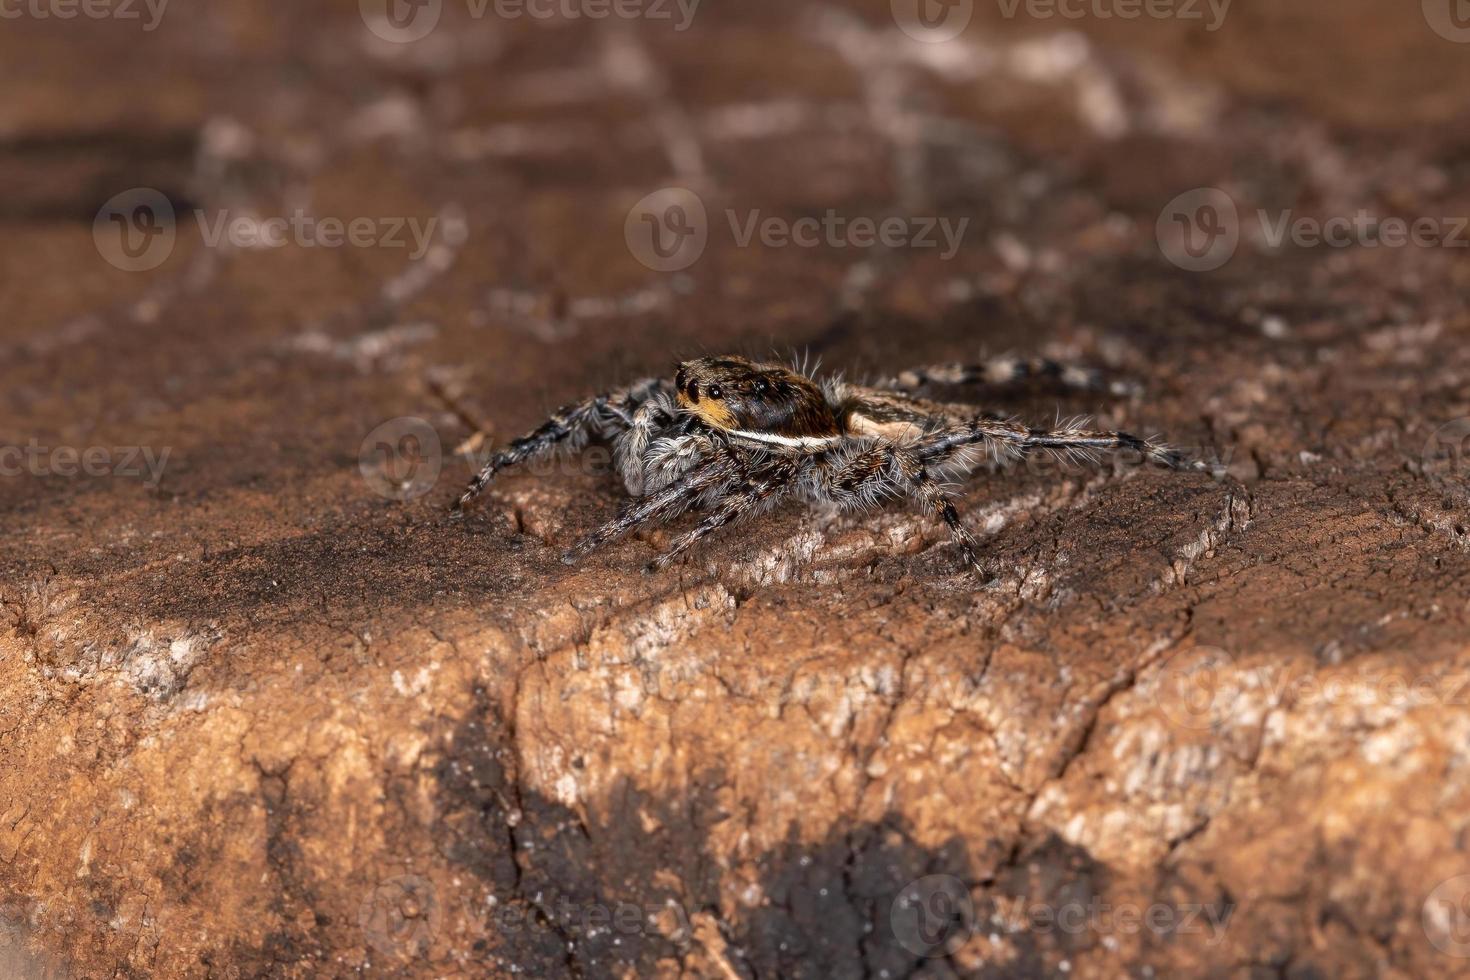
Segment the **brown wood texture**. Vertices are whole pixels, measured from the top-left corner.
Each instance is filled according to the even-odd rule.
[[[1470,971],[1470,595],[1465,440],[1469,433],[1470,51],[1428,4],[1355,2],[1170,6],[1172,16],[1066,18],[1037,3],[935,6],[971,20],[951,41],[904,33],[905,4],[750,2],[618,7],[641,16],[533,16],[445,1],[425,38],[397,43],[371,3],[179,3],[62,20],[38,2],[0,23],[0,598],[0,975],[7,977],[1431,977]],[[598,449],[500,479],[463,521],[447,515],[478,455],[539,423],[553,407],[698,354],[804,351],[854,378],[1015,350],[1096,365],[1143,388],[1134,398],[1027,386],[946,393],[1040,422],[1078,414],[1222,457],[1230,478],[1039,462],[977,472],[961,503],[995,579],[983,583],[960,569],[942,523],[897,504],[861,516],[793,505],[721,535],[660,575],[641,572],[672,532],[652,528],[568,568],[557,557],[625,499]],[[675,186],[705,245],[687,269],[661,272],[639,237],[646,196]],[[1203,272],[1171,235],[1237,232],[1230,261]],[[867,245],[859,221],[883,222],[936,240]],[[809,217],[825,229],[811,247],[761,236]],[[1423,233],[1395,246],[1390,217]],[[422,491],[397,493],[382,466]]]

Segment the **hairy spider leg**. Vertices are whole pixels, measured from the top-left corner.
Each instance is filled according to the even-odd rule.
[[[808,493],[815,498],[829,500],[847,509],[863,509],[873,505],[886,496],[902,493],[944,521],[956,546],[969,566],[977,572],[984,572],[976,554],[975,540],[963,523],[951,496],[928,472],[921,457],[909,448],[888,444],[877,444],[852,454],[829,453],[817,461],[808,478]]]
[[[977,364],[953,362],[906,370],[893,377],[880,381],[876,387],[912,391],[934,384],[951,385],[982,383],[1000,386],[1036,379],[1053,381],[1069,389],[1105,392],[1119,396],[1137,395],[1141,389],[1136,383],[1122,380],[1109,380],[1101,371],[1088,367],[1062,363],[1048,358],[1002,355]]]
[[[513,441],[504,449],[494,454],[472,481],[452,508],[457,513],[482,492],[500,470],[529,460],[566,446],[578,447],[590,437],[606,438],[627,429],[638,406],[668,385],[663,379],[648,378],[631,385],[561,408],[537,429]]]
[[[659,478],[663,474],[653,472],[650,462],[669,447],[657,445],[663,435],[678,421],[679,410],[672,396],[661,392],[649,398],[633,412],[627,429],[615,438],[613,445],[614,463],[630,495],[639,498],[650,489],[657,489],[667,483],[671,477]]]
[[[705,428],[691,433],[660,437],[655,440],[646,451],[641,461],[641,468],[644,494],[660,490],[682,476],[691,468],[712,453],[721,451],[715,438],[710,435]],[[717,441],[728,446],[728,440]]]
[[[713,501],[711,512],[694,528],[677,538],[666,551],[649,564],[647,571],[660,571],[686,550],[711,533],[736,521],[755,515],[772,506],[793,489],[793,480],[802,460],[794,456],[776,456],[766,462],[753,468],[740,486]]]
[[[741,476],[742,462],[727,448],[722,448],[717,455],[696,464],[679,479],[656,491],[627,505],[617,517],[589,533],[562,556],[563,564],[573,564],[601,545],[626,533],[646,521],[671,519],[698,501],[718,492]]]
[[[1171,469],[1212,472],[1212,468],[1205,461],[1191,459],[1178,450],[1156,441],[1143,439],[1126,432],[1088,429],[1077,423],[1066,423],[1050,428],[1032,428],[1018,422],[979,414],[974,418],[933,431],[914,444],[913,451],[925,463],[943,463],[970,445],[984,444],[997,456],[1022,455],[1038,448],[1062,454],[1091,459],[1098,451],[1126,449],[1139,453],[1144,459]]]

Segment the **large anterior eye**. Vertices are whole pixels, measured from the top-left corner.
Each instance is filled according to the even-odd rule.
[[[698,385],[696,381],[690,381],[685,390],[690,402],[697,403],[699,399]]]
[[[717,384],[711,384],[707,391],[708,396],[713,399],[718,400],[722,398],[723,394],[721,387]]]

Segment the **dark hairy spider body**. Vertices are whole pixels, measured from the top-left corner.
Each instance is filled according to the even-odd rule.
[[[796,369],[723,355],[679,363],[673,379],[650,378],[560,409],[543,425],[492,456],[454,507],[458,511],[476,497],[501,469],[597,438],[612,443],[615,465],[633,499],[615,518],[577,542],[562,558],[570,564],[602,544],[646,523],[665,523],[692,507],[707,512],[697,525],[674,540],[649,569],[661,569],[711,532],[766,510],[787,497],[834,504],[847,511],[870,507],[889,497],[905,497],[944,521],[967,564],[981,571],[974,540],[960,518],[946,481],[967,475],[983,459],[1014,459],[1039,450],[1086,460],[1105,450],[1130,450],[1146,461],[1172,469],[1207,471],[1208,467],[1158,442],[1115,431],[1091,430],[1081,419],[1039,429],[962,404],[933,401],[914,393],[934,384],[1005,383],[1041,376],[1080,389],[1128,393],[1131,387],[1104,383],[1095,373],[1039,359],[1000,358],[978,365],[951,364],[907,371],[871,386],[850,384],[836,378],[819,381]]]

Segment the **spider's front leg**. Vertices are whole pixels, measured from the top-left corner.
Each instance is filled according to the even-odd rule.
[[[909,447],[880,443],[847,456],[829,455],[819,458],[807,477],[809,494],[817,499],[830,500],[845,509],[861,509],[875,504],[885,496],[902,493],[944,521],[966,564],[978,573],[986,574],[976,554],[976,542],[963,523],[950,495],[929,473],[924,460]]]
[[[667,383],[661,379],[651,378],[560,409],[538,428],[512,442],[488,461],[455,504],[453,510],[458,512],[483,491],[499,471],[507,467],[525,462],[567,446],[578,447],[590,437],[605,438],[628,428],[638,407],[659,392]]]
[[[711,512],[696,527],[677,538],[666,551],[649,564],[647,571],[663,570],[682,553],[713,532],[734,522],[759,513],[773,505],[794,488],[794,481],[799,468],[799,457],[778,456],[752,468],[742,485],[714,501]]]
[[[1034,379],[1051,380],[1066,388],[1086,391],[1105,392],[1119,396],[1131,396],[1139,393],[1140,387],[1132,382],[1108,379],[1097,369],[1071,364],[1065,364],[1048,358],[1005,355],[978,364],[948,363],[906,370],[895,376],[879,382],[877,387],[907,391],[914,391],[933,384],[956,385],[983,383],[997,386],[1014,384]]]
[[[743,467],[742,458],[726,439],[701,428],[693,431],[659,438],[646,450],[639,464],[640,474],[644,492],[649,493],[658,491],[678,479],[703,460],[718,455],[730,455]]]
[[[700,461],[725,450],[717,442],[728,442],[678,406],[673,396],[661,391],[637,409],[627,430],[614,439],[614,456],[615,464],[631,496],[638,497],[658,491],[683,475]]]
[[[742,475],[745,463],[724,444],[714,443],[712,454],[705,456],[678,479],[627,505],[617,517],[588,534],[562,556],[564,564],[573,564],[599,546],[649,521],[667,521],[696,503],[717,495]]]

